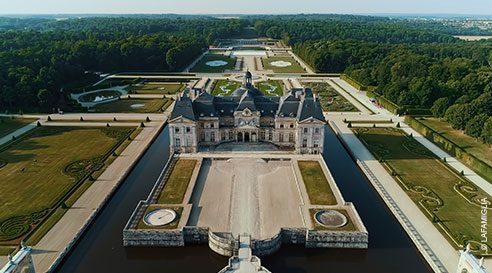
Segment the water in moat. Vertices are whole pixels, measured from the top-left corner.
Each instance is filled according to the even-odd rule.
[[[124,248],[122,242],[122,230],[139,200],[146,198],[169,156],[169,145],[168,130],[166,127],[88,229],[58,267],[57,272],[72,273],[83,272],[100,273],[115,272],[121,273],[130,272],[205,272],[215,273],[227,265],[228,258],[217,255],[205,245],[179,248]],[[405,273],[423,273],[431,271],[410,240],[347,153],[331,130],[327,126],[324,157],[345,199],[354,203],[369,232],[369,250],[323,249],[307,249],[302,246],[284,246],[274,255],[262,257],[262,265],[275,273],[300,272],[324,272]]]

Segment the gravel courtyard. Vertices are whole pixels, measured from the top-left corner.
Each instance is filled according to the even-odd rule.
[[[221,160],[204,159],[202,166],[191,197],[193,207],[187,225],[208,226],[215,232],[231,232],[235,236],[242,233],[250,233],[253,238],[262,239],[270,238],[278,233],[281,227],[304,227],[299,208],[301,200],[290,161],[265,160],[258,158],[233,158]]]

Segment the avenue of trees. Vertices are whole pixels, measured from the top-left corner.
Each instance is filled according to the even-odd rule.
[[[161,18],[87,18],[62,21],[48,21],[36,20],[25,30],[12,29],[0,32],[0,111],[49,111],[60,104],[60,88],[82,81],[87,78],[86,71],[121,72],[128,71],[179,71],[189,64],[207,48],[209,43],[217,38],[225,38],[239,33],[243,27],[238,20],[220,20],[208,18],[173,19]],[[5,26],[10,20],[0,20],[0,25]]]
[[[345,21],[334,20],[331,16],[318,18],[305,19],[282,17],[275,19],[256,20],[255,29],[259,34],[274,38],[280,38],[293,47],[294,52],[318,72],[327,72],[344,73],[365,86],[374,86],[376,92],[397,105],[409,108],[430,109],[434,116],[445,119],[456,129],[463,130],[469,135],[481,139],[486,143],[492,143],[492,41],[465,42],[446,34],[452,30],[442,25],[417,23],[399,20],[393,21],[370,17],[353,16]]]

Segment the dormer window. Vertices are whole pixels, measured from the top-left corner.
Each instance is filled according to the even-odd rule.
[[[251,116],[252,113],[250,112],[252,111],[247,108],[245,108],[242,113],[244,117],[245,116]]]

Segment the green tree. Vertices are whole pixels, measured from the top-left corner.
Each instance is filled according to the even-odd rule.
[[[492,115],[492,92],[486,92],[481,95],[470,103],[471,105],[476,111],[479,114],[483,113],[487,115]]]
[[[478,114],[469,121],[467,122],[465,130],[465,133],[470,136],[475,138],[479,138],[481,136],[483,128],[485,123],[488,119],[489,117],[485,114]]]
[[[53,106],[53,97],[51,93],[51,92],[46,89],[40,89],[38,92],[37,96],[39,103],[39,104],[43,109],[47,109]]]
[[[448,108],[445,114],[445,120],[451,124],[454,129],[464,130],[468,121],[473,118],[475,114],[474,110],[470,104],[456,104]]]
[[[430,109],[434,117],[443,118],[450,104],[450,99],[447,97],[442,97],[444,98],[440,98],[435,101]]]
[[[482,137],[483,142],[488,144],[492,144],[492,117],[489,117],[487,121],[485,123],[483,128],[481,137]]]

